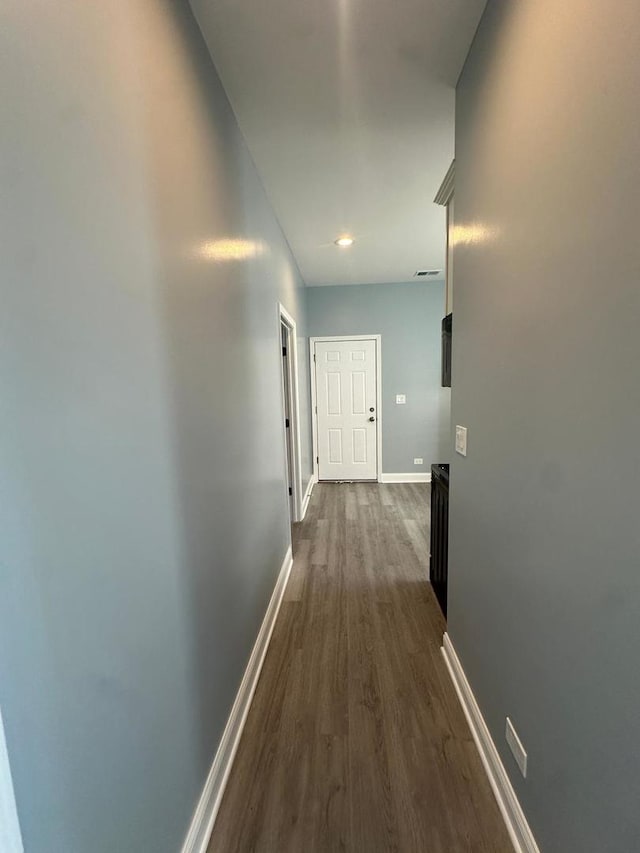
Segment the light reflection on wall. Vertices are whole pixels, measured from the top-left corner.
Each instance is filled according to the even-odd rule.
[[[499,235],[499,229],[495,227],[490,227],[479,223],[466,225],[459,224],[454,226],[452,230],[452,242],[453,246],[473,245],[491,242],[495,241]]]
[[[267,248],[263,241],[253,241],[242,239],[220,239],[203,242],[197,249],[197,254],[204,259],[219,262],[241,261],[252,259],[264,254]]]

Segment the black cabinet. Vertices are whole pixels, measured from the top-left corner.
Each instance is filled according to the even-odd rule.
[[[433,464],[431,468],[431,514],[430,537],[430,580],[444,616],[447,614],[448,556],[449,491],[449,464]]]

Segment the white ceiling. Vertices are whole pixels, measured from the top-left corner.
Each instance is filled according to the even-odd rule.
[[[432,202],[454,155],[454,87],[487,0],[218,0],[190,0],[271,201],[307,285],[396,282],[411,280],[416,270],[445,268],[445,210]],[[342,233],[350,233],[356,241],[350,249],[340,249],[332,242]]]

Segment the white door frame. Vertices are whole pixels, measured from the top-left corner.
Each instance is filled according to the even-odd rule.
[[[23,853],[23,847],[11,775],[2,719],[2,714],[0,709],[0,852],[5,853]]]
[[[381,359],[381,334],[371,334],[370,335],[320,336],[310,337],[310,355],[312,422],[313,466],[314,478],[317,483],[319,476],[317,429],[317,397],[315,359],[315,342],[371,340],[375,341],[376,361],[376,434],[377,456],[377,482],[382,482],[382,382]]]
[[[277,310],[279,358],[282,371],[281,334],[281,323],[289,329],[290,352],[287,353],[287,363],[289,367],[288,386],[289,390],[290,434],[293,449],[291,478],[293,494],[294,522],[301,521],[303,517],[302,502],[303,502],[301,464],[300,418],[297,345],[297,331],[296,322],[282,304],[278,303]],[[287,452],[287,442],[286,429],[283,416],[282,425],[285,455]]]

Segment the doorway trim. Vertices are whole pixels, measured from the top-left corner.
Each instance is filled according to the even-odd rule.
[[[335,335],[310,337],[310,369],[312,437],[312,449],[313,471],[315,482],[319,481],[318,447],[317,432],[317,398],[315,360],[315,342],[344,341],[374,340],[376,347],[376,409],[377,415],[376,424],[377,466],[377,482],[382,482],[382,377],[381,360],[382,356],[381,339],[381,334],[369,334],[367,335]]]
[[[287,363],[289,370],[288,383],[283,383],[283,395],[288,387],[290,420],[290,435],[292,442],[292,465],[291,478],[293,494],[293,522],[301,521],[303,517],[303,505],[300,424],[297,339],[297,328],[295,320],[282,304],[278,302],[277,309],[280,370],[282,375],[281,334],[281,325],[285,325],[289,331],[289,337],[290,351],[287,355]],[[287,452],[287,442],[286,429],[283,410],[281,414],[285,455]]]
[[[23,846],[20,829],[5,737],[1,709],[0,711],[0,850],[10,853],[23,853]]]

